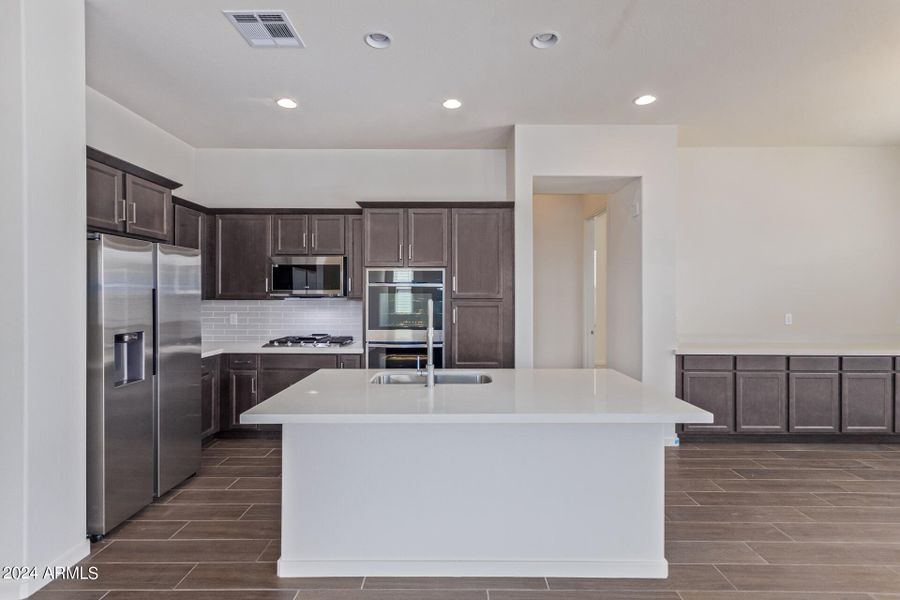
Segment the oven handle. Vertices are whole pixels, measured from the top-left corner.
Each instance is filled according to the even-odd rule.
[[[427,344],[423,342],[424,343],[378,343],[368,342],[367,345],[370,348],[427,348]],[[443,342],[434,342],[434,348],[443,347]]]
[[[421,288],[443,288],[444,284],[442,283],[417,283],[413,282],[395,283],[373,282],[369,282],[368,288],[387,287]]]

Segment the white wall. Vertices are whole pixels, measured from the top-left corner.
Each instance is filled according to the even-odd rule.
[[[516,125],[515,130],[516,271],[516,359],[518,367],[531,367],[534,362],[533,240],[532,189],[534,176],[563,176],[642,177],[642,379],[664,390],[674,392],[675,292],[675,223],[677,212],[676,128],[672,126],[578,126]]]
[[[644,298],[642,292],[642,246],[641,181],[636,180],[611,196],[608,205],[608,228],[607,311],[607,366],[637,379],[642,379],[643,363],[643,310]]]
[[[183,187],[176,189],[174,195],[200,202],[193,184],[194,148],[183,141],[97,91],[88,87],[86,92],[87,110],[87,145],[181,183]]]
[[[584,246],[584,201],[581,195],[568,195],[536,194],[533,199],[534,225],[534,342],[534,368],[580,368],[583,362],[584,324],[583,288],[584,270],[583,262]]]
[[[263,149],[197,149],[196,154],[196,173],[197,201],[211,207],[299,207],[356,207],[356,201],[400,200],[405,201],[456,200],[506,200],[506,150],[285,150]]]
[[[84,0],[15,0],[4,3],[5,17],[0,23],[0,72],[4,73],[4,88],[0,100],[0,170],[4,183],[3,217],[0,221],[4,291],[0,298],[3,332],[0,336],[0,389],[3,411],[0,427],[3,473],[0,488],[0,564],[7,566],[68,566],[89,553],[85,532],[85,115]],[[48,581],[22,582],[0,579],[0,598],[21,598]]]
[[[679,341],[810,341],[871,340],[900,335],[900,234],[900,148],[682,148],[678,150],[680,178],[677,273],[678,331]],[[784,325],[785,312],[793,313],[793,326]]]
[[[608,223],[608,213],[604,212],[593,217],[593,244],[596,257],[595,271],[594,276],[596,284],[594,295],[594,354],[593,358],[594,366],[606,366],[608,362]]]

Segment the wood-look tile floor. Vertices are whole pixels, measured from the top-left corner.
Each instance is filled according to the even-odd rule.
[[[900,600],[900,445],[852,444],[690,444],[666,450],[666,552],[671,568],[667,580],[532,578],[363,578],[279,579],[275,574],[279,550],[280,486],[280,440],[220,439],[204,450],[202,472],[119,527],[101,543],[95,544],[84,564],[99,567],[98,581],[56,581],[33,597],[46,600],[558,600]]]

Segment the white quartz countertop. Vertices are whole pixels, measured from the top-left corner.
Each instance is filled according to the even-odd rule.
[[[725,343],[693,343],[679,344],[674,352],[679,355],[776,355],[799,356],[900,356],[900,341],[894,343],[890,342],[880,343]]]
[[[363,344],[357,340],[347,346],[316,347],[299,347],[295,346],[263,347],[263,342],[211,342],[202,344],[201,353],[202,359],[220,354],[228,354],[232,353],[239,354],[346,354],[360,354],[364,352]]]
[[[615,371],[603,369],[501,369],[477,371],[490,375],[494,381],[486,384],[437,384],[431,389],[416,384],[375,384],[369,381],[379,370],[321,370],[241,414],[241,423],[253,424],[344,423],[712,423],[712,414]]]

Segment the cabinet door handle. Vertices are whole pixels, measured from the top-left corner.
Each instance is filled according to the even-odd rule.
[[[135,225],[136,221],[136,203],[132,201],[131,205],[132,213],[132,217],[130,221],[129,222]]]
[[[454,294],[457,290],[457,279],[455,275],[453,276],[452,277],[452,292],[454,292]]]
[[[268,293],[269,291],[269,279],[267,276],[265,279],[265,292]]]
[[[410,244],[408,244],[408,260],[412,260],[412,245]]]
[[[403,252],[402,254],[403,247],[403,243],[399,244],[398,255],[398,260],[402,262],[403,259],[402,258]]]
[[[307,246],[307,234],[305,231],[303,234],[302,242],[302,246],[305,250]]]
[[[455,324],[456,324],[457,320],[457,307],[454,306],[452,312],[452,323]]]
[[[316,234],[312,232],[311,236],[312,248],[315,249],[316,247]]]
[[[256,377],[252,377],[251,380],[251,393],[256,395],[257,391],[257,386]]]
[[[127,207],[126,200],[122,199],[122,200],[117,201],[116,207],[116,211],[115,220],[116,222],[120,221],[127,222]],[[121,217],[119,217],[118,205],[119,201],[121,204]]]
[[[339,363],[339,368],[342,369],[344,368],[344,363],[345,362],[341,361]]]
[[[348,280],[347,278],[348,284],[348,295],[352,293],[352,278],[348,276]]]

